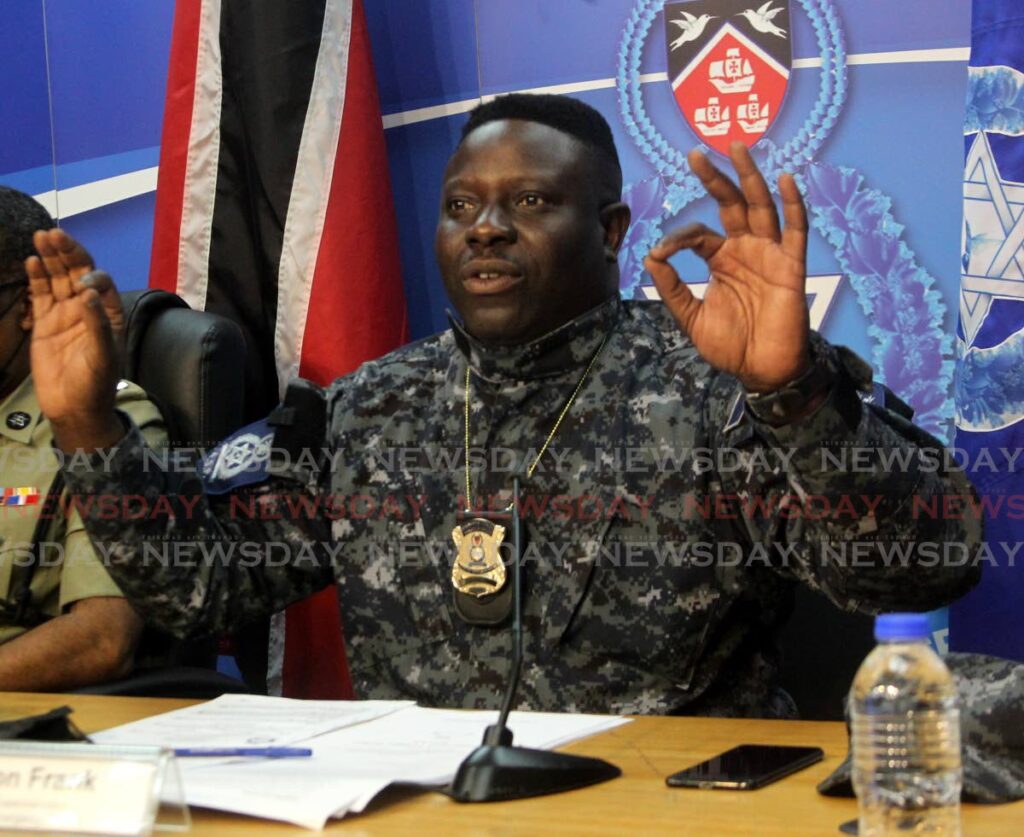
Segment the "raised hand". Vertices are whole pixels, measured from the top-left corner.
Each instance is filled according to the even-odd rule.
[[[780,230],[779,217],[766,182],[742,142],[730,147],[730,157],[739,179],[739,187],[698,151],[692,151],[687,160],[711,197],[717,201],[725,237],[702,224],[691,224],[667,234],[650,252],[644,263],[665,303],[705,360],[716,368],[736,376],[749,392],[770,392],[795,379],[809,368],[809,320],[805,294],[807,219],[802,197],[791,175],[785,174],[778,179],[785,226]],[[703,300],[696,299],[667,260],[682,249],[691,249],[707,262],[711,279]]]
[[[90,256],[71,236],[58,229],[36,232],[33,242],[39,255],[30,257],[25,262],[32,302],[33,326],[30,352],[33,378],[40,407],[52,424],[57,444],[66,451],[82,448],[89,450],[113,444],[124,432],[114,412],[115,389],[119,373],[119,344],[124,321],[119,295],[109,275],[95,270]]]

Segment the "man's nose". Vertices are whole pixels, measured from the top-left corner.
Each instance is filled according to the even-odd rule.
[[[500,243],[513,243],[516,238],[516,231],[506,211],[500,205],[490,205],[482,208],[473,223],[466,231],[466,239],[469,244],[477,246],[490,246]]]

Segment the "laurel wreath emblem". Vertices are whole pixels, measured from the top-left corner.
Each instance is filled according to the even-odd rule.
[[[952,338],[945,330],[946,309],[933,277],[919,265],[902,237],[903,227],[892,217],[890,198],[867,186],[865,177],[857,171],[814,161],[835,125],[846,99],[848,85],[845,41],[839,17],[830,0],[799,0],[815,32],[822,63],[818,96],[803,126],[782,146],[764,138],[755,146],[760,166],[772,189],[780,172],[793,172],[806,197],[815,229],[832,245],[836,258],[869,321],[868,332],[873,342],[873,364],[877,376],[915,408],[917,423],[945,442],[953,415],[951,385],[954,365]],[[625,199],[640,195],[640,212],[634,212],[637,222],[623,248],[621,259],[624,292],[639,292],[641,256],[662,236],[662,224],[705,193],[698,180],[689,170],[684,154],[672,146],[647,116],[643,103],[641,61],[644,46],[665,0],[638,0],[625,22],[618,53],[617,86],[621,120],[630,138],[657,174],[654,183],[644,181],[626,186]]]

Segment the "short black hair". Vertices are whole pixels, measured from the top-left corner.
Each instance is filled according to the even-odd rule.
[[[24,260],[35,253],[33,242],[33,232],[42,229],[47,230],[55,226],[55,222],[47,210],[30,195],[12,188],[0,185],[0,283],[15,281],[20,277],[27,281],[23,268]]]
[[[573,137],[595,152],[614,167],[614,176],[621,190],[621,166],[609,123],[599,111],[582,101],[564,95],[509,93],[474,107],[462,129],[460,144],[476,129],[490,122],[502,120],[521,120],[543,124]]]

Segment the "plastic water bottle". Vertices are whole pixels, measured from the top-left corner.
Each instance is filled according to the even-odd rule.
[[[852,780],[859,803],[859,834],[863,837],[900,834],[961,835],[959,800],[962,782],[958,706],[954,681],[943,661],[927,644],[928,624],[925,614],[889,614],[876,617],[875,636],[879,644],[865,659],[854,680],[851,710],[853,761]]]

